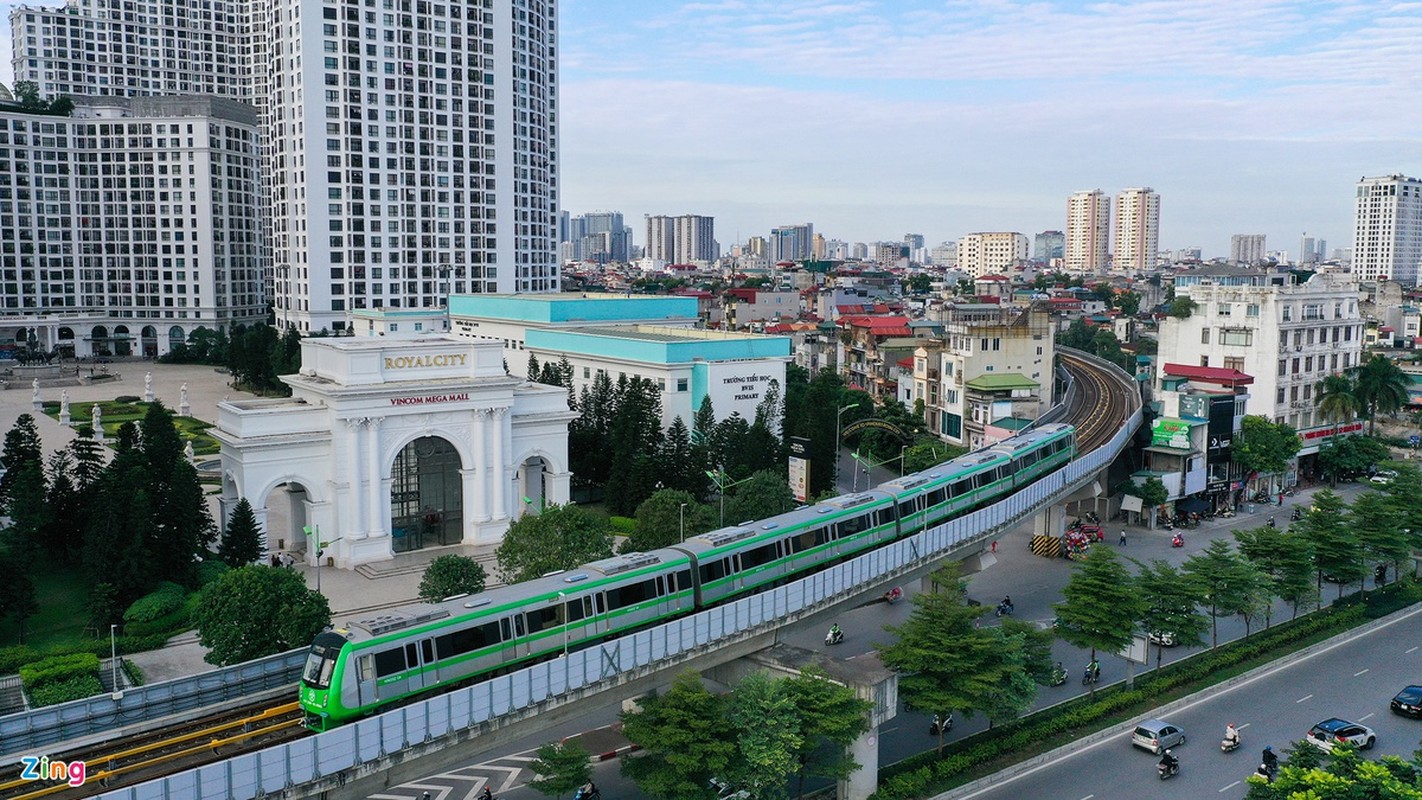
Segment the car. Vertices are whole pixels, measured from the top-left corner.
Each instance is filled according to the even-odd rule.
[[[1390,708],[1394,713],[1415,718],[1422,718],[1422,686],[1416,685],[1409,685],[1400,691],[1391,701]]]
[[[1132,745],[1158,755],[1164,750],[1184,744],[1186,740],[1186,735],[1184,729],[1177,725],[1158,719],[1152,719],[1141,722],[1137,725],[1132,734]]]
[[[1307,733],[1305,741],[1327,752],[1331,753],[1338,744],[1350,743],[1363,750],[1372,749],[1376,739],[1375,732],[1367,726],[1338,718],[1330,718],[1316,724]]]
[[[1397,476],[1397,472],[1390,470],[1379,470],[1369,478],[1370,482],[1374,484],[1383,485],[1391,484]]]

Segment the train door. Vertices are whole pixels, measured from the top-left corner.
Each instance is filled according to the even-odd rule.
[[[500,620],[500,629],[502,641],[506,644],[503,650],[505,663],[529,656],[532,646],[528,640],[524,618],[521,613],[516,613]]]

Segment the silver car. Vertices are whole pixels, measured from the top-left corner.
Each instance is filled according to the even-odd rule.
[[[1158,755],[1164,750],[1184,744],[1186,740],[1185,731],[1180,726],[1158,719],[1151,719],[1139,723],[1132,733],[1132,745],[1146,750]]]

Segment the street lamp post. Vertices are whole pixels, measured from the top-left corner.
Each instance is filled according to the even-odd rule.
[[[720,495],[720,527],[724,527],[724,502],[726,490],[740,484],[751,480],[754,476],[747,477],[738,481],[726,482],[727,474],[721,470],[715,471],[706,471],[705,473],[712,481],[717,488]]]
[[[836,494],[839,490],[838,482],[839,470],[841,425],[843,412],[860,406],[858,402],[839,408],[836,419],[836,431],[833,450],[833,487]]]
[[[687,503],[684,502],[679,505],[680,540],[684,543],[685,539],[685,526],[684,513]]]
[[[896,460],[901,460],[901,477],[902,475],[902,459],[906,450],[901,449],[900,456],[877,462],[867,457],[861,455],[856,452],[851,455],[852,459],[856,462],[856,466],[854,478],[854,491],[858,491],[858,466],[864,466],[866,475],[866,490],[872,481],[872,468],[877,467]]]
[[[122,692],[119,685],[118,678],[118,663],[116,653],[116,633],[117,623],[111,623],[111,654],[112,684],[111,689],[113,699],[117,700],[122,697]]]
[[[899,458],[900,464],[900,478],[904,476],[906,469],[906,463],[904,458],[908,444],[906,444],[901,446],[901,450]]]

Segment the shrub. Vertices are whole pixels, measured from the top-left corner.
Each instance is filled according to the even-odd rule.
[[[120,659],[120,665],[123,672],[132,686],[142,686],[145,682],[145,676],[141,668],[127,659]]]
[[[20,645],[0,648],[0,675],[16,674],[23,665],[37,661],[43,657],[39,651],[29,645]]]
[[[120,395],[115,398],[115,402],[123,404],[130,403],[136,403],[140,401],[140,397],[132,395]]]
[[[611,516],[609,519],[614,533],[618,535],[631,536],[636,530],[636,520],[632,518],[623,516]]]
[[[46,412],[57,412],[61,407],[61,402],[56,400],[47,400],[42,402],[42,410]]]
[[[28,692],[32,705],[36,707],[42,707],[82,699],[104,693],[104,687],[97,675],[78,675],[63,681],[50,683]]]
[[[54,656],[22,666],[19,671],[25,688],[32,691],[46,684],[66,681],[76,676],[89,675],[97,676],[100,664],[98,656],[93,653],[76,653],[72,654]]]
[[[124,613],[123,618],[126,625],[133,623],[150,623],[163,618],[180,609],[187,596],[187,591],[180,585],[170,582],[162,582],[158,589],[134,602]]]
[[[227,572],[232,568],[225,563],[214,558],[209,558],[198,565],[198,586],[202,587],[214,582]],[[217,483],[219,479],[213,479],[212,483]]]

